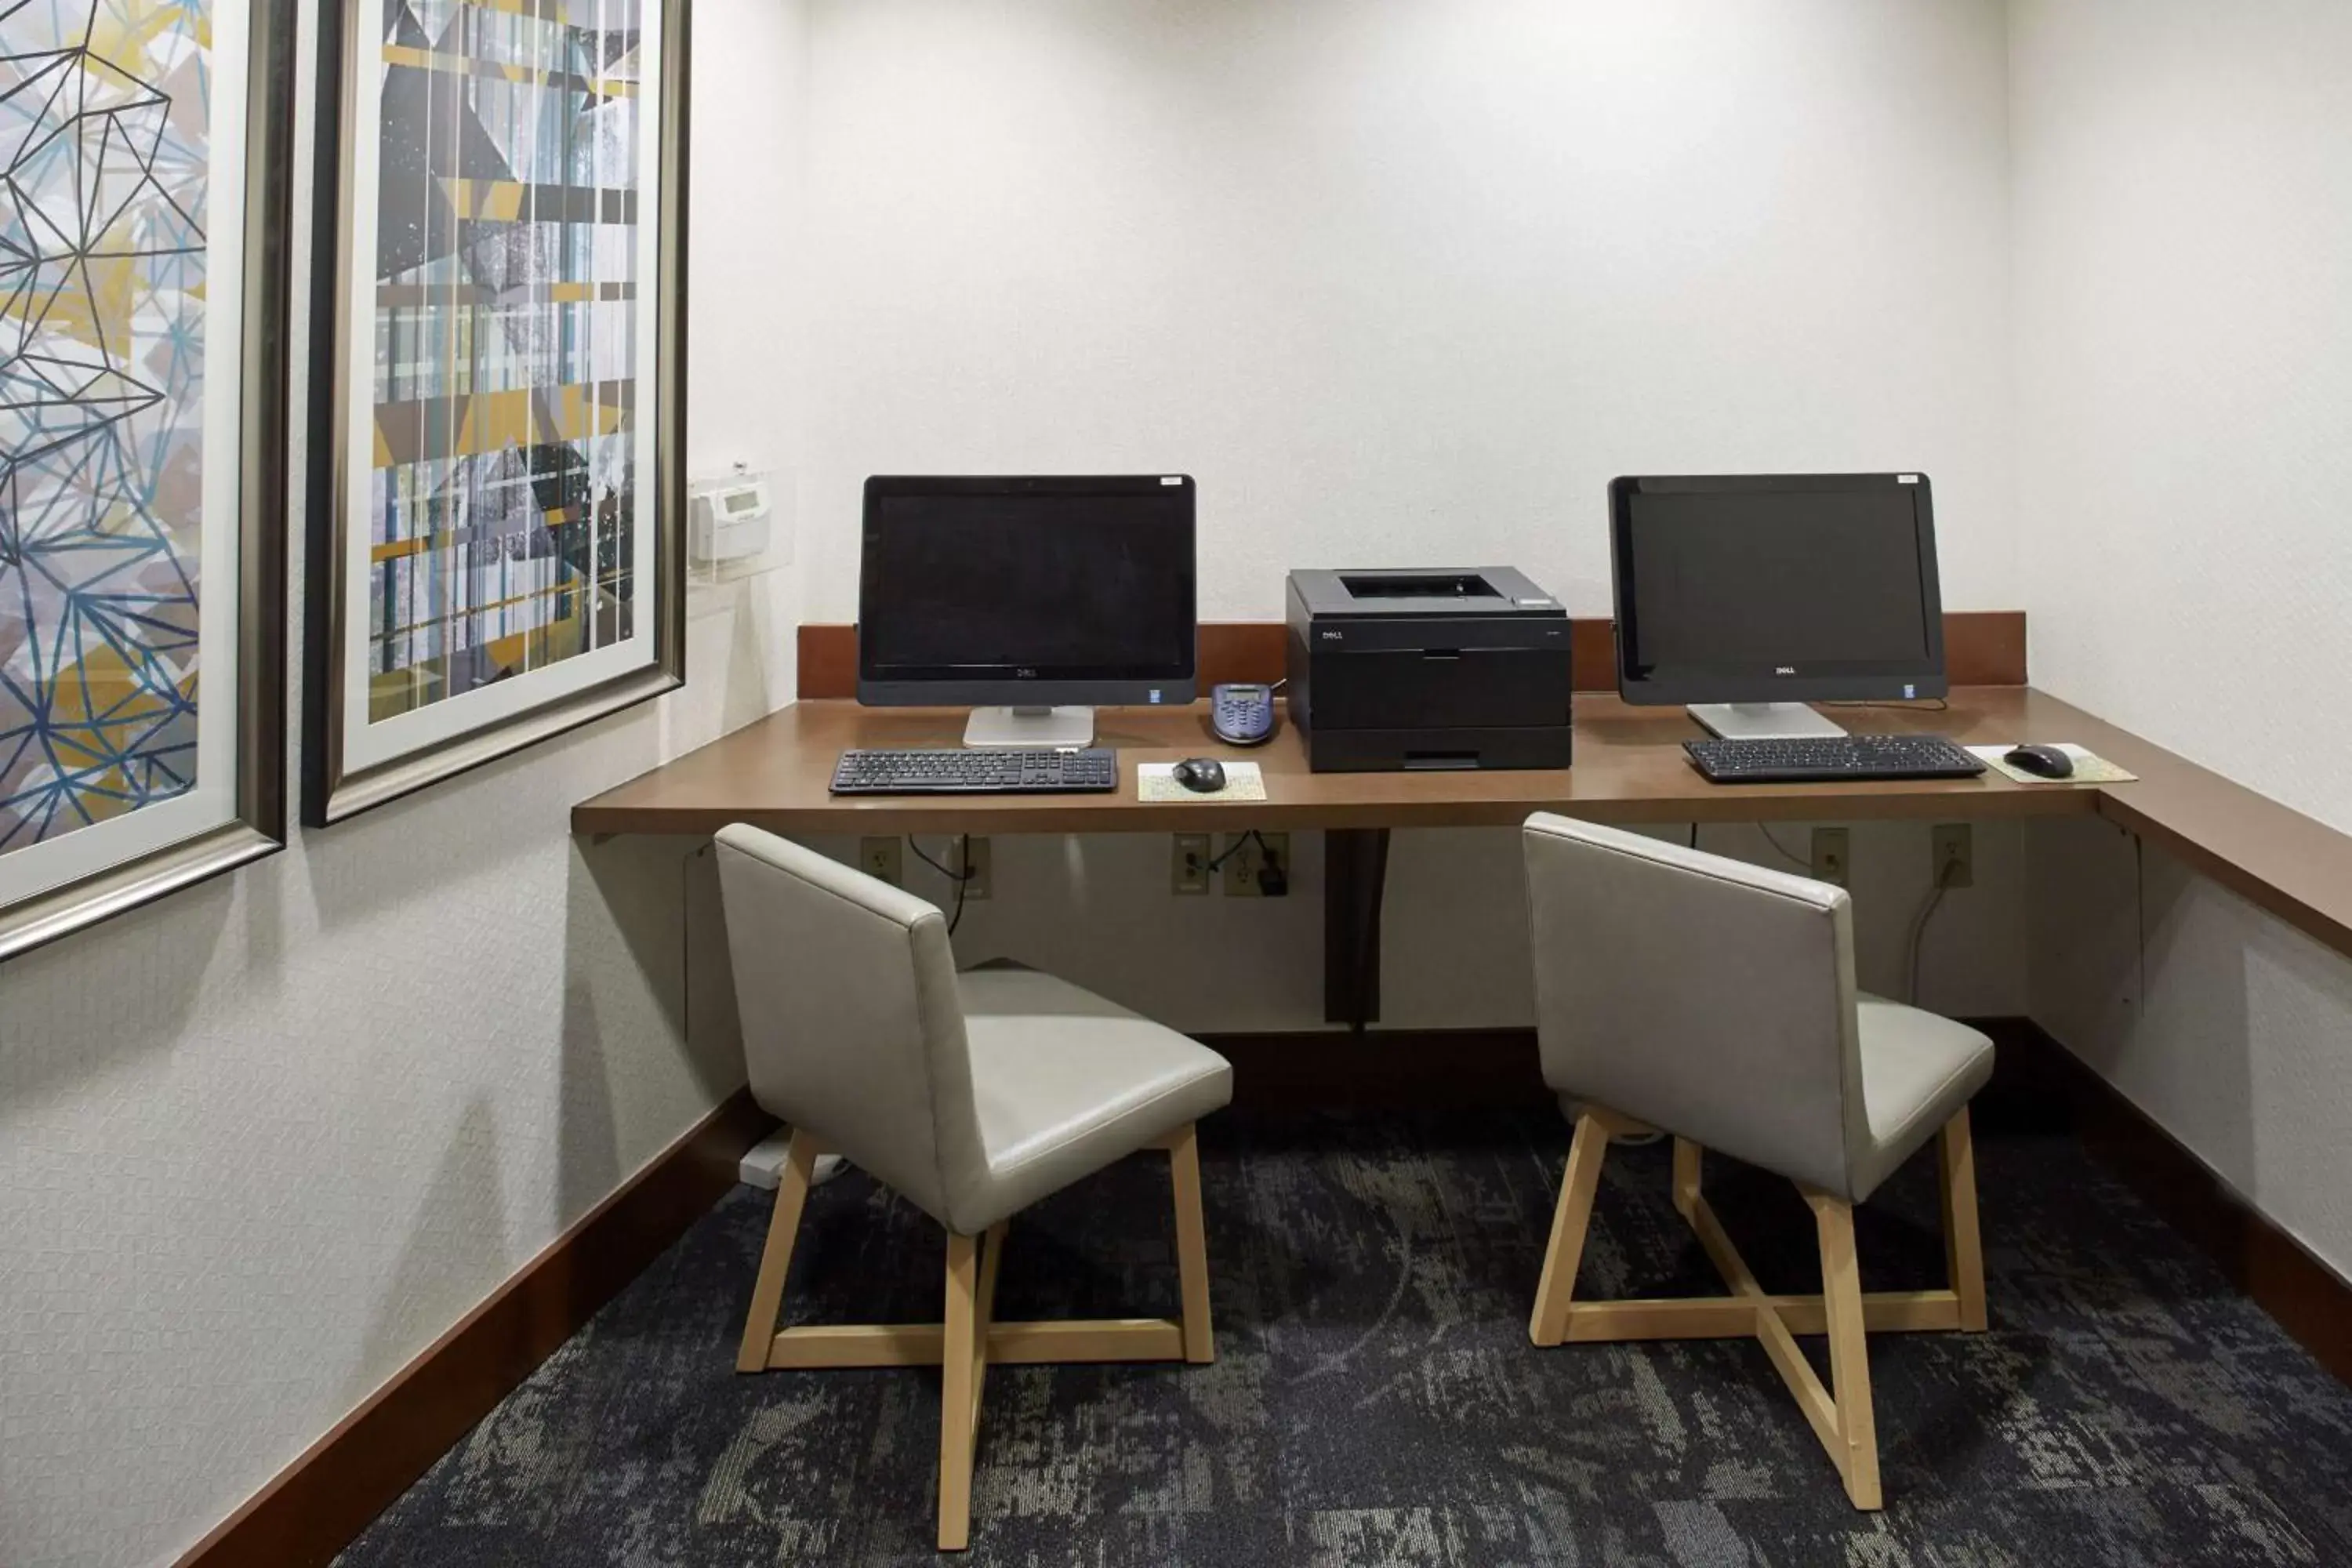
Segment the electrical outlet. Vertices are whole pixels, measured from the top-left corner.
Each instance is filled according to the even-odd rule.
[[[1212,890],[1209,869],[1211,835],[1203,833],[1184,833],[1172,836],[1171,876],[1171,892],[1176,895],[1207,895]]]
[[[990,841],[985,836],[956,840],[961,848],[951,851],[947,862],[950,868],[968,879],[963,884],[962,894],[967,901],[986,900],[992,896],[992,857]]]
[[[898,837],[869,837],[861,838],[858,865],[860,869],[869,875],[896,886],[902,886],[902,842]]]
[[[1287,894],[1291,866],[1287,834],[1278,832],[1227,836],[1222,850],[1224,890],[1227,897],[1282,897]]]
[[[1970,824],[1937,824],[1931,834],[1931,873],[1937,884],[1946,888],[1968,888],[1973,886],[1972,836]]]
[[[1815,879],[1843,887],[1849,886],[1850,858],[1850,836],[1847,827],[1817,826],[1812,832],[1811,857],[1811,874]]]

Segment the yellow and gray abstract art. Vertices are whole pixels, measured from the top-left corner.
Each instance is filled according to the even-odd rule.
[[[633,636],[639,136],[639,0],[387,0],[381,46],[370,525],[369,720],[379,722]]]

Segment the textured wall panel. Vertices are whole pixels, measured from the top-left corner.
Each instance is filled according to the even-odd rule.
[[[299,834],[289,852],[0,967],[0,1563],[14,1567],[152,1564],[183,1550],[742,1079],[730,1008],[706,1005],[685,1033],[684,842],[573,844],[568,806],[770,708],[790,691],[793,582],[782,573],[725,589],[690,622],[687,689],[321,832]],[[792,398],[728,395],[751,374],[778,384],[771,342],[745,338],[725,310],[694,317],[696,391],[715,373],[713,451],[698,425],[696,472],[735,458],[778,469],[792,462]],[[719,0],[698,6],[709,73],[708,145],[781,146],[773,94],[728,89],[726,68],[765,85],[797,37],[774,6]],[[724,239],[696,232],[694,252],[724,257]],[[762,172],[762,196],[789,196],[784,176]]]

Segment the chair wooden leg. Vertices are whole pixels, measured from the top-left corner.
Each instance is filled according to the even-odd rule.
[[[778,1331],[783,1282],[819,1147],[814,1140],[797,1132],[790,1150],[739,1359],[741,1370],[939,1365],[941,1376],[938,1546],[940,1551],[962,1551],[970,1542],[971,1493],[982,1393],[988,1363],[1045,1364],[1109,1362],[1208,1362],[1213,1357],[1197,1142],[1190,1123],[1153,1144],[1171,1152],[1183,1321],[1160,1318],[1002,1322],[994,1321],[994,1297],[1008,1223],[999,1220],[982,1237],[948,1233],[942,1321],[936,1324],[806,1325]]]
[[[1673,1165],[1672,1194],[1675,1208],[1687,1221],[1693,1218],[1702,1190],[1702,1147],[1689,1141],[1676,1136],[1673,1142]]]
[[[976,1384],[985,1344],[978,1331],[978,1238],[949,1232],[947,1241],[942,1358],[942,1395],[940,1426],[938,1548],[941,1551],[960,1551],[968,1546],[976,1415]]]
[[[814,1163],[821,1151],[813,1134],[796,1128],[789,1146],[737,1361],[738,1372],[753,1373],[765,1370],[782,1311],[782,1294]]]
[[[1000,1220],[989,1227],[982,1245],[977,1289],[971,1398],[971,1435],[975,1456],[978,1428],[983,1402],[985,1373],[991,1331],[993,1325],[993,1302],[1003,1246],[1010,1222]]]
[[[1599,1177],[1610,1134],[1602,1121],[1588,1110],[1578,1119],[1540,1278],[1529,1331],[1532,1342],[1540,1347],[1560,1344],[1566,1335],[1575,1278],[1580,1263]]]
[[[1214,1358],[1200,1165],[1195,1126],[1188,1123],[1169,1141],[1185,1360],[1195,1364],[1209,1364]]]
[[[1758,1339],[1832,1459],[1854,1507],[1872,1511],[1883,1503],[1866,1340],[1867,1331],[1906,1331],[1984,1328],[1984,1280],[1978,1231],[1972,1152],[1965,1109],[1942,1130],[1940,1145],[1950,1288],[1866,1295],[1861,1290],[1851,1204],[1799,1184],[1816,1217],[1823,1284],[1820,1296],[1766,1295],[1702,1194],[1702,1147],[1676,1137],[1673,1155],[1673,1201],[1723,1277],[1727,1296],[1576,1302],[1572,1292],[1606,1144],[1637,1125],[1595,1106],[1579,1119],[1530,1326],[1536,1344],[1751,1336]],[[1797,1334],[1826,1334],[1832,1375],[1826,1386],[1796,1344]]]
[[[1965,1331],[1983,1331],[1988,1326],[1987,1298],[1982,1258],[1971,1131],[1968,1108],[1964,1105],[1940,1131],[1938,1142],[1940,1184],[1948,1281],[1959,1302],[1959,1327]]]
[[[1811,1197],[1816,1214],[1823,1277],[1823,1302],[1827,1324],[1837,1443],[1832,1454],[1854,1507],[1863,1510],[1879,1510],[1882,1500],[1864,1316],[1850,1205],[1821,1194]]]

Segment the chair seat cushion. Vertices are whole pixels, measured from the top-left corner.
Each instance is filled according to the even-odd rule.
[[[1986,1036],[1951,1019],[1865,994],[1858,997],[1857,1019],[1865,1111],[1871,1147],[1858,1152],[1852,1184],[1858,1202],[1931,1137],[1988,1081],[1993,1067],[1994,1045]]]
[[[988,1166],[989,1188],[971,1211],[958,1204],[959,1228],[980,1229],[1228,1104],[1233,1077],[1226,1059],[1190,1038],[1052,975],[1012,965],[991,965],[963,973],[957,979],[971,1055],[974,1100]]]

